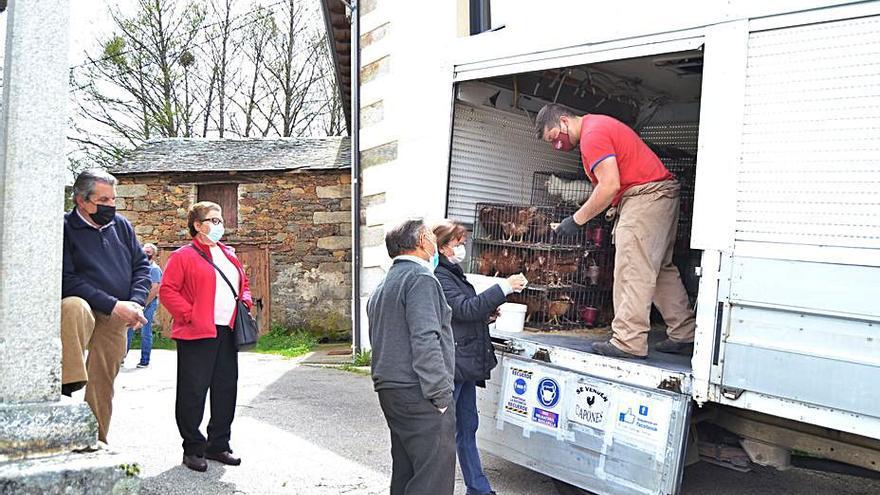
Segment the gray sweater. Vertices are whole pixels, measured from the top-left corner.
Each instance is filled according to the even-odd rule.
[[[454,369],[454,344],[451,322],[452,314],[439,283],[428,268],[414,261],[396,259],[384,279],[372,294],[367,304],[367,311],[372,352],[372,375],[375,390],[420,386],[423,396],[439,408],[447,407],[452,401]]]

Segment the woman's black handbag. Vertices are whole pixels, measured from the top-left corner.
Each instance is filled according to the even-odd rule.
[[[192,248],[204,259],[210,263],[227,284],[231,290],[236,301],[237,309],[233,327],[235,342],[238,351],[247,351],[252,349],[256,346],[259,334],[257,322],[252,316],[246,304],[239,299],[237,292],[229,280],[221,270],[200,250],[193,246]]]

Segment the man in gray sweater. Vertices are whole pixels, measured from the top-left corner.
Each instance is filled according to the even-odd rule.
[[[391,495],[452,494],[454,490],[455,450],[455,416],[453,396],[454,344],[451,326],[451,312],[441,287],[433,274],[438,255],[435,237],[422,220],[411,220],[403,223],[386,234],[386,246],[393,263],[386,276],[370,297],[367,306],[372,354],[372,376],[382,409],[391,432],[392,460]]]

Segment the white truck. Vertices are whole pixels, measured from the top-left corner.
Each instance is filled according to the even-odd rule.
[[[479,400],[481,415],[480,446],[489,452],[591,492],[606,494],[673,494],[679,491],[682,470],[701,444],[696,424],[713,423],[737,435],[752,462],[786,468],[792,451],[880,472],[880,161],[880,6],[875,1],[836,6],[826,2],[765,16],[755,2],[732,2],[715,15],[707,12],[710,4],[691,4],[700,13],[667,29],[645,29],[643,33],[531,50],[525,42],[497,51],[515,35],[502,30],[478,34],[455,54],[446,215],[474,227],[477,202],[529,203],[534,198],[534,173],[583,173],[577,153],[561,154],[534,138],[532,119],[541,105],[555,101],[582,113],[606,113],[628,122],[649,141],[693,154],[692,166],[677,170],[684,189],[694,195],[683,202],[682,229],[689,237],[681,273],[694,299],[698,322],[693,358],[651,354],[645,362],[614,359],[588,353],[589,339],[560,332],[493,333],[500,364]],[[612,21],[584,7],[584,30]],[[536,38],[550,32],[547,24],[533,27]],[[715,461],[737,464],[721,455]]]

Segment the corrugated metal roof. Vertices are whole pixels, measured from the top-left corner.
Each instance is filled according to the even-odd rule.
[[[323,138],[228,139],[174,138],[148,141],[115,167],[111,167],[110,172],[117,175],[141,173],[198,172],[288,170],[321,170],[344,169],[350,167],[350,143],[348,137],[329,137]]]

